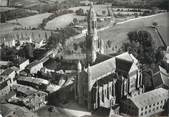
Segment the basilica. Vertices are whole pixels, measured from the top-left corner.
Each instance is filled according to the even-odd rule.
[[[138,61],[133,55],[128,52],[123,53],[117,56],[104,55],[104,44],[103,40],[98,38],[97,31],[97,19],[96,14],[94,10],[93,4],[91,4],[90,9],[87,16],[88,30],[86,36],[86,58],[85,62],[81,61],[78,62],[77,67],[77,76],[75,84],[75,98],[79,104],[85,106],[90,110],[95,110],[101,107],[109,109],[116,105],[120,104],[121,100],[136,96],[142,94],[144,91],[144,89],[142,77],[142,71],[140,70],[140,66]],[[81,63],[85,63],[85,65],[83,64]]]

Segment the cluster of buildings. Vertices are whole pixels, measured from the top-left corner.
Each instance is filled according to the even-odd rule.
[[[15,31],[8,33],[5,32],[4,34],[1,34],[0,38],[2,38],[0,42],[0,44],[4,44],[5,46],[12,47],[16,47],[18,45],[22,46],[23,45],[27,43],[31,43],[35,44],[35,48],[39,48],[45,45],[46,40],[50,38],[51,34],[51,32],[49,31],[32,30],[31,30],[15,30]]]
[[[97,31],[97,21],[96,14],[92,4],[87,17],[88,27],[86,37],[86,53],[81,57],[74,59],[75,61],[62,57],[62,65],[63,67],[65,62],[70,69],[68,70],[64,70],[56,71],[55,69],[51,69],[47,68],[45,64],[49,62],[51,54],[56,54],[57,52],[53,51],[47,52],[44,57],[40,60],[36,60],[31,62],[27,59],[19,58],[14,65],[5,69],[1,68],[0,73],[0,97],[2,101],[26,107],[31,110],[36,110],[48,103],[49,99],[47,98],[53,94],[55,100],[56,93],[59,89],[61,94],[63,94],[61,98],[65,98],[66,94],[71,90],[74,94],[74,98],[78,104],[85,106],[90,111],[94,111],[100,108],[105,108],[111,110],[110,116],[117,115],[122,114],[120,115],[126,114],[132,116],[137,116],[141,117],[148,116],[164,111],[169,105],[169,89],[162,87],[158,87],[158,88],[148,92],[145,92],[145,87],[143,83],[143,72],[141,68],[141,64],[139,62],[131,53],[127,52],[122,53],[116,56],[106,55],[104,53],[104,43],[102,39],[98,38]],[[160,73],[163,79],[168,86],[169,79],[167,71],[160,65]],[[0,66],[7,66],[9,63],[6,61],[0,61]],[[169,60],[167,52],[165,57],[167,62]],[[70,67],[73,63],[76,67],[75,70],[71,67]],[[6,46],[10,46],[9,42]],[[32,42],[31,37],[29,42]],[[56,66],[54,67],[58,66],[51,62]]]
[[[129,115],[134,116],[149,116],[163,111],[167,108],[165,108],[168,103],[169,97],[169,93],[168,88],[160,87],[149,92],[145,92],[145,87],[143,83],[143,76],[141,66],[138,61],[133,55],[128,52],[126,52],[114,57],[104,55],[104,51],[102,43],[101,44],[102,40],[97,38],[96,22],[96,18],[94,10],[91,5],[88,16],[88,31],[86,37],[86,60],[82,60],[78,62],[77,76],[75,84],[75,98],[79,104],[87,107],[89,111],[94,111],[100,108],[106,108],[114,111],[110,114],[116,114],[120,113]],[[165,80],[169,78],[166,74]],[[165,83],[169,83],[166,80]]]

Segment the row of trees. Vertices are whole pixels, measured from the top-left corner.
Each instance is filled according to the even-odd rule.
[[[24,44],[26,45],[21,48],[22,49],[17,50],[16,47],[10,47],[3,45],[1,47],[1,57],[0,59],[6,61],[10,61],[14,62],[16,61],[18,56],[32,60],[33,60],[34,56],[33,52],[34,50],[34,45],[29,43],[26,43],[28,44]]]
[[[154,88],[153,85],[153,75],[156,71],[157,66],[162,64],[166,67],[164,68],[169,68],[169,67],[163,60],[164,56],[164,52],[166,48],[162,46],[156,48],[155,43],[151,35],[148,31],[142,30],[138,31],[133,31],[128,33],[128,40],[129,42],[124,44],[124,50],[127,51],[127,50],[131,53],[139,60],[142,65],[143,75],[144,80],[143,81],[145,85],[146,91],[150,90]]]
[[[56,47],[59,43],[63,45],[61,46],[65,46],[66,40],[70,38],[70,37],[78,34],[74,29],[70,27],[67,27],[65,28],[59,32],[57,33],[52,33],[51,37],[49,38],[47,43],[47,47],[51,49],[52,48],[56,48]]]

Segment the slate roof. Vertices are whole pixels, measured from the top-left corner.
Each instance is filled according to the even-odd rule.
[[[163,68],[159,66],[160,70],[160,73],[163,84],[169,87],[169,73],[167,73],[167,71]]]
[[[133,58],[133,56],[127,52],[124,53],[115,57],[113,57],[100,63],[94,65],[89,67],[90,71],[90,78],[91,76],[92,80],[96,80],[96,79],[98,80],[105,76],[107,76],[115,72],[116,68],[116,60],[114,59],[118,58],[123,59],[125,61],[135,61]],[[126,64],[122,65],[123,68],[125,68],[125,65],[128,63],[124,63]]]
[[[159,89],[155,89],[149,92],[144,93],[140,95],[130,98],[131,101],[139,108],[140,108],[150,105],[154,104],[162,100],[167,99],[169,98],[168,90],[161,88],[157,88]]]
[[[153,84],[155,88],[160,86],[164,84],[163,83],[160,73],[161,72],[156,72],[158,73],[154,74],[153,79]]]
[[[104,76],[105,75],[110,74],[114,72],[115,72],[116,67],[115,64],[115,57],[112,58],[102,62],[90,67],[90,75],[93,81],[94,80],[98,79]]]

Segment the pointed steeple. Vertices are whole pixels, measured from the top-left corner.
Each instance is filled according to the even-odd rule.
[[[77,68],[78,73],[80,73],[82,70],[82,65],[80,61],[78,61]]]
[[[90,11],[89,9],[87,20],[88,18],[87,22],[88,20],[88,34],[92,34],[97,33],[96,29],[97,27],[96,26],[96,22],[97,20],[95,11],[93,6],[93,2],[91,2],[90,7]]]
[[[88,27],[88,32],[86,36],[86,44],[87,42],[86,46],[87,50],[86,49],[87,53],[86,51],[87,57],[87,63],[90,64],[94,63],[96,59],[98,44],[97,45],[98,41],[97,30],[96,25],[97,21],[96,14],[94,10],[93,4],[91,1],[90,9],[88,13],[87,19]]]

